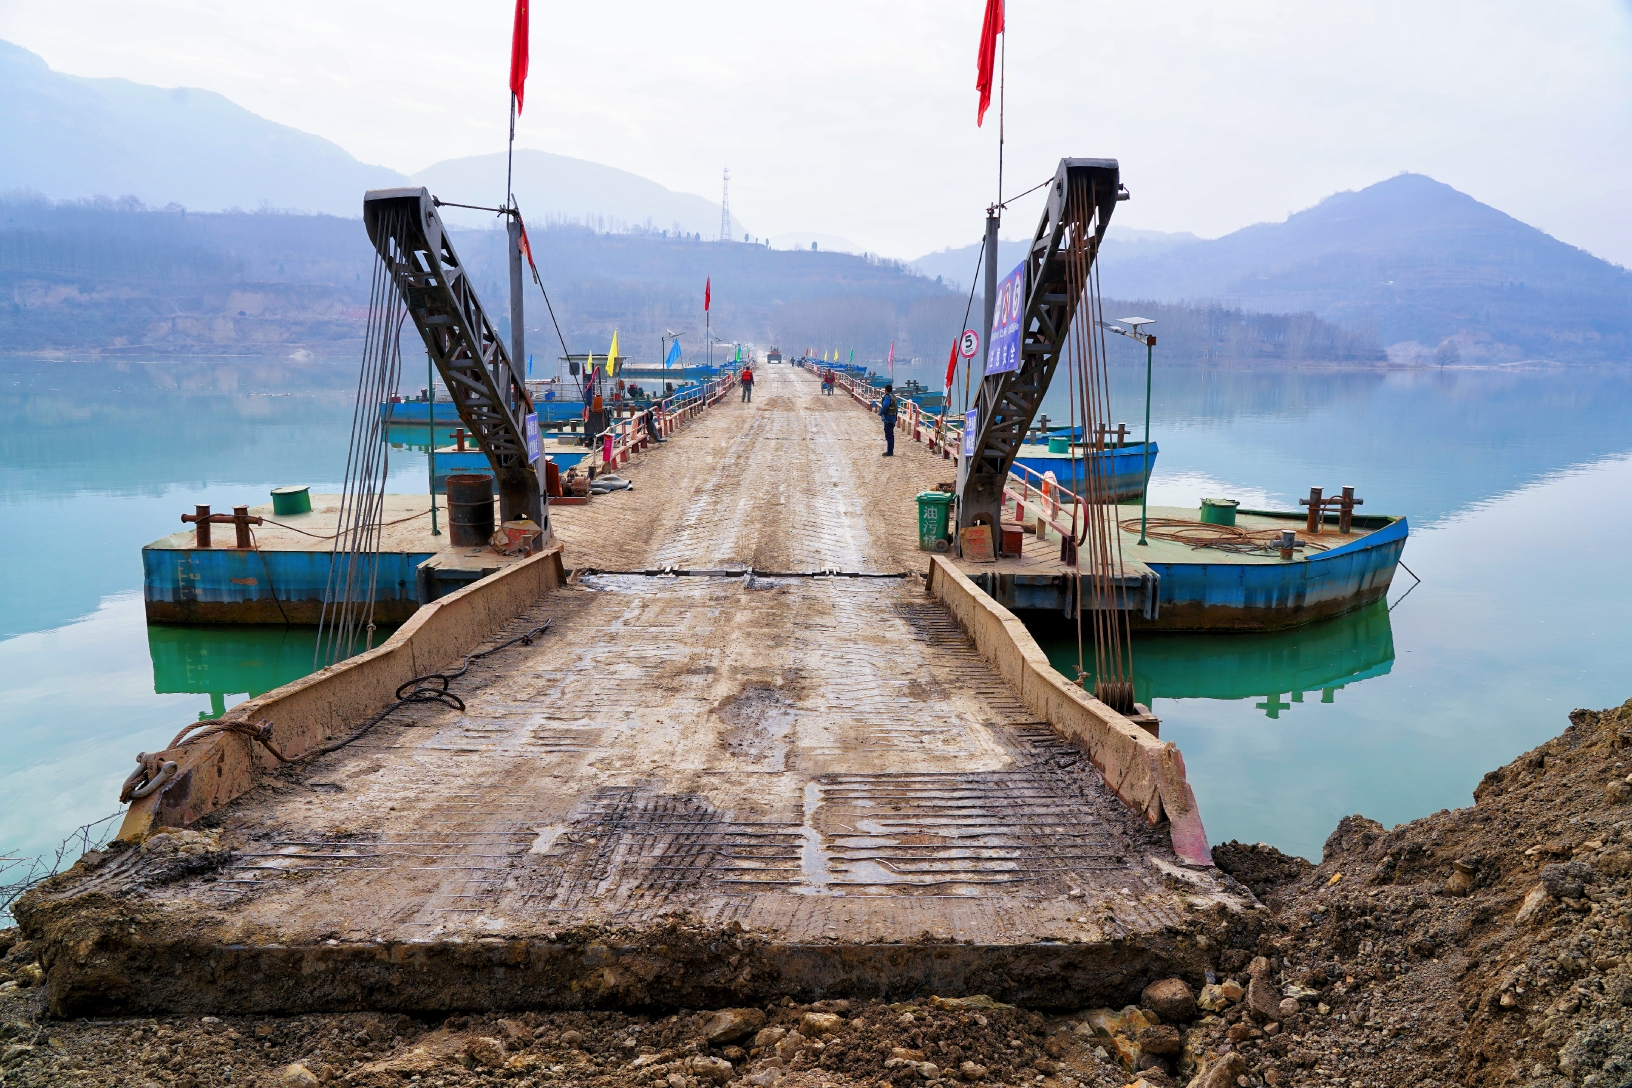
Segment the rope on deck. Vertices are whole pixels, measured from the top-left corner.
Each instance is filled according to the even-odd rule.
[[[1195,549],[1209,549],[1244,554],[1280,554],[1281,529],[1248,529],[1243,527],[1202,522],[1178,518],[1148,518],[1145,531],[1147,536],[1185,545]],[[1294,543],[1295,550],[1328,551],[1329,545],[1298,537]],[[1121,522],[1122,531],[1134,534],[1140,531],[1141,519],[1133,518]]]

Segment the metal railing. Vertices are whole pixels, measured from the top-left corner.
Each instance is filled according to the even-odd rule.
[[[631,455],[648,449],[654,438],[667,439],[684,423],[692,419],[723,398],[730,392],[735,378],[726,375],[676,393],[653,404],[652,408],[615,419],[600,434],[600,472],[608,472],[627,463]],[[656,432],[648,428],[648,416]]]
[[[931,451],[949,459],[955,455],[956,443],[948,443],[945,416],[924,411],[917,403],[909,399],[898,398],[899,408],[898,423],[913,441],[928,444]],[[871,412],[877,412],[883,394],[875,387],[848,374],[834,370],[835,388],[843,392]],[[818,377],[827,367],[807,361],[803,366]]]
[[[1046,528],[1039,536],[1046,540],[1048,528],[1061,536],[1074,535],[1077,522],[1077,497],[1064,485],[1046,480],[1045,475],[1017,462],[1011,466],[1004,492],[1006,504],[1015,506],[1015,521],[1025,522],[1024,511],[1028,506],[1037,511],[1036,516]],[[963,431],[962,419],[952,419],[949,410],[938,415],[924,411],[914,402],[905,399],[901,405],[901,418],[914,441],[927,442],[931,451],[955,461],[959,458]],[[835,387],[875,413],[881,396],[874,387],[835,370]],[[823,369],[822,365],[806,362],[806,369],[819,375]]]

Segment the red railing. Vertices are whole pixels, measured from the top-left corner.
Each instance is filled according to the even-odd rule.
[[[648,449],[654,436],[646,424],[649,414],[658,436],[667,440],[683,423],[695,418],[730,392],[735,379],[726,375],[659,401],[648,410],[616,419],[602,432],[599,471],[608,472],[627,463],[632,454]]]

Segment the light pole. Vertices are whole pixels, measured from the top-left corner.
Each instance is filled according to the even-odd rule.
[[[1150,423],[1152,384],[1152,359],[1156,336],[1142,333],[1143,326],[1155,323],[1153,318],[1132,317],[1119,320],[1119,324],[1131,325],[1131,331],[1101,321],[1102,328],[1145,344],[1147,348],[1147,375],[1145,409],[1144,463],[1141,493],[1141,533],[1137,545],[1147,546],[1148,485],[1150,473]]]
[[[668,358],[667,347],[669,343],[678,339],[678,334],[672,330],[666,330],[664,335],[660,339],[660,352],[662,360],[662,366],[664,373],[663,377],[666,385],[666,373],[668,365]]]

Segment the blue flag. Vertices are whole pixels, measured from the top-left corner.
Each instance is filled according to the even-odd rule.
[[[533,353],[528,353],[526,371],[528,377],[531,377],[533,372]]]
[[[664,363],[665,366],[672,366],[677,364],[681,358],[682,350],[678,338],[672,342]]]

